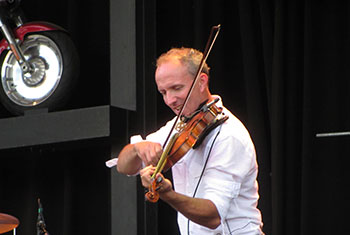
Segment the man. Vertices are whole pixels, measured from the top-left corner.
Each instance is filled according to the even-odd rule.
[[[260,211],[256,208],[258,199],[257,168],[255,149],[249,134],[243,124],[223,106],[221,100],[216,105],[223,108],[223,113],[230,118],[210,132],[196,149],[190,149],[172,168],[174,189],[171,182],[160,173],[157,174],[156,179],[161,179],[158,192],[161,199],[178,211],[178,223],[181,234],[252,234],[263,234],[261,230],[262,225]],[[203,54],[192,48],[174,48],[160,56],[157,61],[157,66],[155,77],[158,90],[163,97],[165,104],[171,108],[174,113],[178,115],[195,76]],[[163,127],[142,140],[140,136],[131,138],[131,143],[123,148],[118,157],[117,170],[121,173],[129,175],[140,174],[143,186],[147,188],[152,184],[151,178],[162,152],[162,146],[175,120],[175,117]],[[194,87],[190,98],[182,113],[185,116],[189,116],[202,105],[212,101],[217,97],[211,94],[208,86],[209,80],[209,67],[205,64]]]

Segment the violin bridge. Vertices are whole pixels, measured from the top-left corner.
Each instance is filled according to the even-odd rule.
[[[186,125],[187,124],[182,121],[180,121],[176,124],[175,129],[176,131],[181,132],[182,132]]]

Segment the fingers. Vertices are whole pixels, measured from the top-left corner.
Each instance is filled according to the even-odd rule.
[[[158,187],[157,186],[156,191],[158,191],[163,187],[160,185],[163,180],[162,174],[161,176],[160,173],[158,173],[156,179],[156,180]]]
[[[142,183],[143,186],[147,188],[148,187],[152,184],[154,179],[152,177],[153,173],[154,174],[156,167],[155,167],[151,165],[149,166],[147,166],[141,170],[140,171],[140,175]],[[161,184],[163,180],[164,177],[163,176],[161,173],[158,173],[155,178],[156,182],[156,185],[161,186]]]
[[[156,191],[158,191],[160,193],[165,193],[172,190],[172,185],[171,181],[166,178],[160,173],[158,173],[155,178],[157,182],[157,186]]]
[[[142,183],[143,186],[147,188],[152,184],[152,180],[151,177],[153,174],[155,170],[155,167],[151,165],[150,165],[148,166],[147,166],[141,170],[140,171],[140,175]]]
[[[161,174],[159,172],[157,175],[157,182],[158,184],[162,182],[163,178]]]
[[[163,151],[162,152],[162,147],[159,143],[155,143],[146,141],[145,141],[135,144],[136,151],[138,155],[146,165],[157,165]]]
[[[160,144],[152,144],[150,145],[149,146],[148,151],[146,155],[147,163],[156,166],[158,162],[162,153],[162,146],[161,148]]]
[[[157,174],[154,180],[152,177],[151,177],[155,171],[156,168],[152,166],[147,166],[140,171],[140,173],[142,184],[145,188],[150,189],[148,188],[153,188],[153,190],[157,191],[160,195],[164,195],[166,193],[173,191],[171,181],[165,178],[161,173],[157,173]],[[155,185],[152,185],[155,179],[156,183]]]

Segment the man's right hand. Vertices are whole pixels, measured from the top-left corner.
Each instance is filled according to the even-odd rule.
[[[137,154],[144,163],[147,166],[151,165],[156,166],[160,158],[163,151],[162,146],[158,143],[156,143],[148,141],[143,141],[134,144],[134,148]]]

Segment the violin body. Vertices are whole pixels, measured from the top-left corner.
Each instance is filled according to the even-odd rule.
[[[198,111],[193,115],[191,117],[188,121],[184,123],[181,121],[178,128],[179,133],[175,133],[164,150],[160,160],[159,161],[156,169],[151,178],[155,179],[156,174],[162,170],[166,171],[172,167],[175,164],[192,148],[194,149],[199,146],[207,135],[216,127],[220,125],[228,119],[228,116],[225,116],[222,112],[222,108],[217,107],[215,104],[219,99],[217,99],[207,104],[206,104]],[[159,199],[159,195],[157,191],[158,185],[157,179],[153,181],[152,185],[149,187],[149,191],[145,195],[146,199],[151,202],[157,202]]]
[[[217,107],[214,103],[206,106],[204,111],[200,111],[191,118],[179,134],[171,149],[169,153],[163,170],[166,171],[174,165],[178,161],[192,148],[194,149],[199,146],[207,135],[216,127],[221,124],[228,119],[228,116],[223,116],[219,117],[222,113],[222,108]]]

